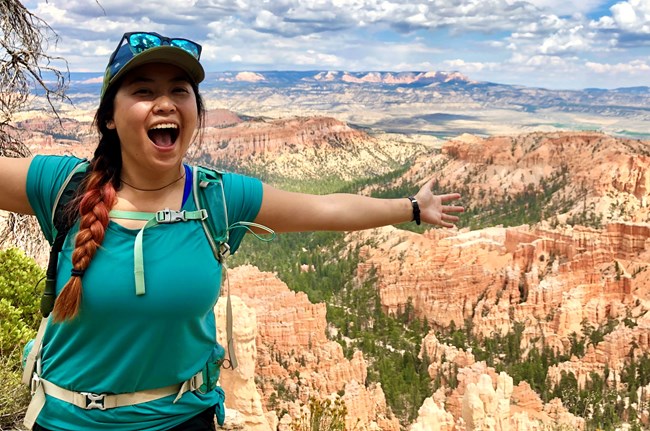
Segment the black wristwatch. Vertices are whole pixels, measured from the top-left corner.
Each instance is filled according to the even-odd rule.
[[[414,196],[410,196],[407,198],[411,201],[413,212],[413,217],[412,221],[415,221],[417,225],[421,224],[420,214],[420,210],[419,205],[416,198]]]

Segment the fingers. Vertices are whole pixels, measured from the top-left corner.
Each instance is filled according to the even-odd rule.
[[[442,212],[445,213],[449,213],[449,212],[453,213],[457,213],[464,212],[464,207],[460,206],[443,206],[442,208]]]
[[[460,199],[461,195],[458,193],[450,193],[452,194],[447,194],[439,195],[440,198],[442,202],[446,202],[454,200]]]
[[[458,216],[454,216],[442,213],[441,219],[447,221],[456,222],[460,221],[460,218]]]
[[[455,223],[459,222],[460,218],[454,214],[464,213],[465,209],[462,205],[444,205],[447,203],[451,203],[461,198],[460,193],[450,193],[437,195],[433,194],[432,188],[435,182],[435,179],[431,179],[421,188],[419,194],[422,194],[423,202],[429,201],[430,197],[433,197],[432,205],[429,210],[433,209],[438,214],[433,214],[433,221],[431,223],[446,228],[451,228],[455,227]]]

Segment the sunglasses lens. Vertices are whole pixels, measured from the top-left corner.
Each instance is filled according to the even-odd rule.
[[[151,34],[143,33],[135,33],[131,35],[130,34],[128,42],[134,54],[138,54],[146,50],[154,47],[161,46],[162,42],[161,38],[157,36]]]
[[[186,51],[196,58],[199,59],[199,49],[197,45],[193,42],[187,40],[181,39],[171,39],[171,45],[182,49]]]

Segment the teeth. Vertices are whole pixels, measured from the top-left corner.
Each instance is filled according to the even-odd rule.
[[[178,127],[178,125],[173,123],[163,123],[154,126],[149,130],[158,129],[166,129],[170,128],[173,129],[177,129]]]

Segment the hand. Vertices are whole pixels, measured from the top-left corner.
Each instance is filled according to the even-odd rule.
[[[435,179],[431,179],[421,188],[415,196],[419,205],[420,211],[420,217],[422,222],[449,228],[454,227],[454,223],[459,222],[459,217],[452,214],[464,212],[464,207],[453,205],[446,205],[450,202],[460,198],[460,194],[456,193],[439,195],[434,195],[432,189]]]

